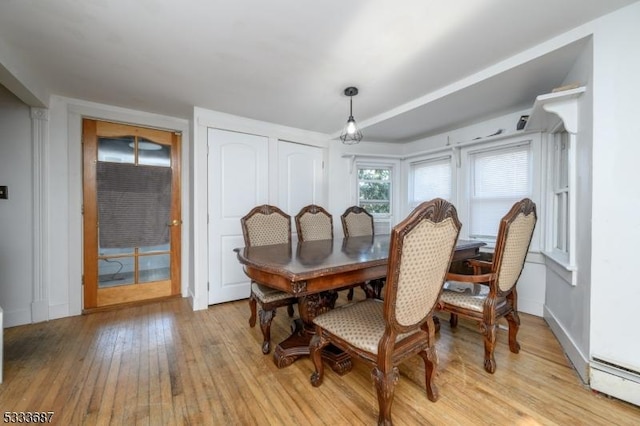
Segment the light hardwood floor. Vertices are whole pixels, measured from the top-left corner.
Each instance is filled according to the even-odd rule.
[[[213,306],[207,310],[193,312],[184,298],[5,329],[4,382],[0,386],[0,408],[4,411],[54,411],[53,423],[64,425],[104,424],[193,425],[373,425],[377,419],[377,400],[369,368],[356,361],[353,371],[342,377],[327,368],[323,385],[314,389],[308,380],[313,368],[310,360],[305,358],[282,370],[276,368],[270,355],[261,355],[261,331],[248,326],[249,309],[246,300]],[[443,322],[437,345],[440,360],[436,381],[441,398],[433,404],[425,397],[423,361],[417,356],[401,366],[391,413],[396,425],[636,425],[640,424],[640,408],[593,392],[583,385],[563,354],[559,345],[542,319],[524,314],[519,338],[522,348],[519,355],[508,352],[505,330],[499,332],[496,357],[498,370],[491,376],[482,367],[482,340],[475,325],[461,319],[457,330],[451,332],[447,320]],[[274,320],[272,338],[275,343],[288,335],[290,320],[282,308]]]

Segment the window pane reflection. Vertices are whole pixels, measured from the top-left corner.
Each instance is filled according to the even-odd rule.
[[[142,283],[155,281],[168,280],[170,277],[170,269],[169,254],[165,255],[161,255],[143,256],[139,257],[139,282]]]
[[[98,138],[98,161],[134,164],[134,150],[135,136],[122,136],[124,137],[112,138],[103,138],[105,137]]]
[[[139,252],[142,253],[161,252],[165,252],[170,250],[170,243],[169,243],[161,245],[153,246],[151,246],[139,247]]]
[[[138,138],[138,163],[142,165],[146,165],[170,167],[170,146],[161,145],[144,138]]]
[[[121,257],[123,258],[109,259],[99,259],[98,283],[100,288],[112,287],[117,286],[132,284],[134,283],[134,257]]]

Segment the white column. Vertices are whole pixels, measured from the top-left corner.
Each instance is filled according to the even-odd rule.
[[[32,140],[33,180],[33,285],[31,310],[33,323],[49,320],[48,285],[49,272],[48,251],[48,236],[49,226],[47,187],[49,148],[49,110],[44,108],[31,108]]]

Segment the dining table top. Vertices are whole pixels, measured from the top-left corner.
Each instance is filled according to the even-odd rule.
[[[385,234],[380,235],[339,238],[270,245],[243,247],[234,249],[241,264],[271,274],[275,274],[292,282],[312,279],[323,275],[342,273],[380,266],[386,266],[389,253],[390,234]],[[458,240],[453,258],[466,258],[468,253],[475,253],[484,243],[479,241],[469,240]]]

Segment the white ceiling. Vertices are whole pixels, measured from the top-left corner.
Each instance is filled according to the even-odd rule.
[[[355,85],[361,92],[354,99],[354,117],[364,128],[365,140],[403,142],[514,109],[531,107],[536,95],[549,91],[562,82],[582,47],[579,42],[439,98],[440,90],[566,31],[637,0],[272,0],[1,0],[0,5],[0,63],[6,72],[0,74],[0,83],[10,88],[9,80],[16,79],[41,98],[42,92],[184,118],[192,117],[194,106],[333,135],[340,131],[348,115],[348,98],[342,94],[345,87]]]

